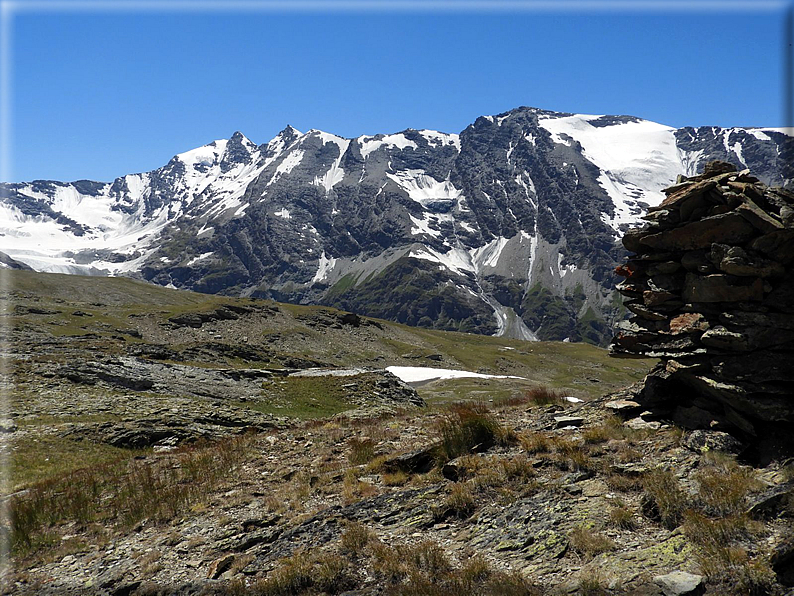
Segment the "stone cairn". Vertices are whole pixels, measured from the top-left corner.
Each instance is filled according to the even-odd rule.
[[[620,324],[609,351],[616,357],[647,357],[661,359],[632,397],[648,416],[670,419],[685,427],[725,431],[765,451],[790,452],[794,444],[794,222],[794,192],[766,186],[746,170],[739,172],[727,162],[710,162],[702,175],[689,178],[679,176],[676,184],[664,190],[666,198],[659,206],[648,209],[645,226],[628,230],[622,241],[632,254],[615,272],[626,279],[617,286],[633,316]]]

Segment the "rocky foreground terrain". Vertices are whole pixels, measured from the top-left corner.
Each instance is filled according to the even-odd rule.
[[[10,398],[1,437],[12,464],[4,501],[15,522],[10,532],[13,564],[3,571],[3,593],[12,594],[784,594],[794,593],[794,464],[782,458],[757,468],[744,463],[747,445],[718,430],[687,431],[649,415],[634,400],[637,390],[620,389],[644,377],[653,361],[609,359],[605,350],[582,344],[533,342],[415,329],[330,309],[201,295],[159,288],[130,280],[4,271],[8,291],[2,317]],[[409,387],[384,368],[397,365],[458,369],[500,376],[432,381]]]

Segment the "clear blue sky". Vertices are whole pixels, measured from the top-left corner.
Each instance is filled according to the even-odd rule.
[[[485,11],[294,11],[180,12],[131,10],[125,12],[29,10],[12,14],[11,29],[11,180],[54,179],[61,180],[90,179],[108,181],[123,174],[156,169],[176,154],[241,131],[257,144],[267,142],[289,123],[303,132],[313,127],[347,137],[399,131],[409,127],[459,132],[481,115],[498,113],[523,105],[567,112],[634,115],[670,125],[784,126],[785,6],[765,10],[678,12],[669,9],[654,12],[601,10],[551,12],[527,10]]]

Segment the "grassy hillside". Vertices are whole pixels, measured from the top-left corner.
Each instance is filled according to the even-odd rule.
[[[3,270],[1,281],[9,292],[2,326],[9,348],[4,358],[15,379],[9,395],[18,465],[12,471],[12,488],[66,469],[119,457],[130,450],[119,450],[119,432],[143,433],[135,424],[175,431],[223,415],[217,425],[235,428],[251,424],[283,424],[292,419],[324,418],[369,404],[379,391],[375,379],[343,377],[300,378],[285,375],[289,371],[314,367],[380,369],[392,365],[448,368],[519,377],[515,379],[463,379],[429,382],[416,388],[428,404],[458,400],[497,401],[517,396],[540,384],[586,400],[607,393],[643,377],[651,362],[608,359],[606,351],[589,345],[553,342],[526,342],[471,334],[426,330],[374,319],[353,317],[329,307],[302,306],[173,290],[125,278],[88,277]]]

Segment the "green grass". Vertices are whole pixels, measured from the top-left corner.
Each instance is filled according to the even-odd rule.
[[[65,473],[86,467],[100,466],[116,461],[133,457],[140,452],[87,441],[76,441],[49,434],[42,434],[35,437],[28,436],[13,441],[13,455],[10,468],[10,484],[13,492],[31,484]]]
[[[335,295],[340,295],[350,288],[354,286],[357,281],[360,274],[349,273],[343,277],[330,288],[329,293],[330,296]]]
[[[582,397],[599,395],[626,385],[642,377],[651,365],[651,360],[617,360],[609,358],[607,351],[590,345],[559,342],[528,342],[464,333],[415,328],[391,322],[382,322],[384,329],[363,343],[360,338],[341,331],[335,332],[333,342],[301,320],[319,310],[332,311],[336,310],[326,306],[280,305],[281,314],[278,321],[263,326],[279,334],[285,342],[298,341],[297,335],[309,336],[310,341],[304,342],[300,356],[341,365],[352,365],[375,360],[384,367],[391,364],[424,366],[436,364],[421,358],[407,360],[401,356],[407,353],[419,355],[442,354],[447,367],[524,377],[532,382]],[[36,306],[61,311],[53,315],[27,315],[10,317],[17,327],[30,326],[57,336],[69,336],[96,333],[99,337],[88,341],[91,345],[111,352],[123,350],[124,343],[140,341],[126,335],[124,341],[110,337],[136,325],[130,315],[153,315],[162,322],[177,314],[210,311],[225,303],[252,304],[251,300],[174,290],[125,278],[88,277],[7,270],[4,274],[11,288],[15,304]],[[521,387],[518,380],[498,380],[481,390],[495,393],[497,398],[509,397],[510,386]],[[462,397],[467,388],[453,384],[439,390],[451,399]],[[93,317],[75,317],[70,314],[77,309],[90,313]],[[271,301],[255,301],[259,304],[272,305]]]
[[[495,374],[523,376],[535,384],[547,385],[552,388],[595,397],[629,384],[644,377],[651,365],[651,360],[618,360],[610,358],[606,350],[588,344],[561,342],[526,342],[495,337],[404,327],[421,340],[421,344],[433,352],[448,355],[451,360],[459,362],[463,369],[474,371],[482,370]],[[416,365],[427,365],[419,359]],[[515,349],[505,351],[505,347]],[[503,384],[508,380],[498,380]]]
[[[238,405],[268,414],[303,419],[310,419],[330,417],[353,408],[352,404],[345,399],[346,394],[342,384],[351,382],[349,377],[316,376],[318,377],[286,377],[275,382],[268,390],[274,393],[268,401],[246,402]]]

